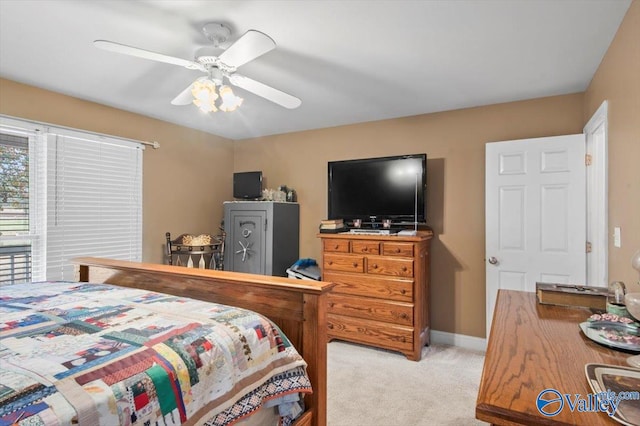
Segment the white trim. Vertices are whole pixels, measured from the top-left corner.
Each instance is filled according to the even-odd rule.
[[[591,166],[587,167],[587,241],[591,242],[592,252],[586,256],[587,277],[586,284],[593,286],[608,286],[608,280],[608,101],[605,100],[586,124],[583,130],[586,138],[586,152],[592,156]]]
[[[34,131],[43,131],[50,133],[62,134],[66,136],[80,138],[86,138],[87,134],[95,136],[99,138],[104,142],[122,141],[138,145],[142,145],[140,148],[144,149],[144,146],[151,146],[155,149],[161,147],[157,141],[151,142],[131,139],[118,136],[110,135],[86,130],[82,130],[48,123],[39,122],[31,120],[0,114],[0,125],[4,125],[10,127],[16,127],[22,129],[26,129]]]
[[[0,114],[0,126],[3,127],[3,131],[6,131],[11,133],[25,136],[29,136],[33,135],[37,132],[41,132],[45,126],[35,122],[7,116]]]
[[[455,346],[466,349],[475,350],[485,352],[486,350],[487,342],[485,338],[481,338],[465,335],[435,330],[431,330],[431,343],[444,344]]]
[[[49,132],[58,135],[88,143],[103,143],[130,148],[140,148],[144,149],[144,145],[140,141],[128,140],[116,137],[75,130],[64,128],[58,128],[54,127],[49,129]],[[90,138],[94,136],[94,139]]]

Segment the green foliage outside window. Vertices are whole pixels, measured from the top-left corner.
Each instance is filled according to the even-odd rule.
[[[28,231],[29,187],[29,158],[27,146],[17,146],[0,142],[0,232],[9,233]]]
[[[23,208],[25,201],[28,201],[29,176],[28,163],[28,151],[25,149],[3,145],[0,144],[0,200],[2,207]]]

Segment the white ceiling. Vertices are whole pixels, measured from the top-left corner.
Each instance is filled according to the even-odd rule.
[[[271,1],[111,0],[0,0],[0,73],[2,77],[234,139],[239,139],[405,116],[584,91],[607,50],[631,0],[446,0],[442,1],[414,0]],[[97,39],[105,39],[191,60],[197,48],[207,44],[199,28],[207,22],[221,22],[232,28],[231,43],[249,29],[261,30],[275,40],[277,48],[238,69],[242,74],[301,98],[301,107],[289,110],[236,88],[245,103],[234,113],[203,114],[194,106],[173,106],[169,102],[202,73],[171,65],[99,50],[91,43]]]

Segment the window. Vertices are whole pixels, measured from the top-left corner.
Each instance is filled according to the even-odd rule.
[[[0,137],[0,285],[15,282],[27,282],[31,280],[31,244],[28,238],[29,230],[29,138],[25,135],[2,132]]]
[[[0,223],[0,283],[48,280],[74,280],[75,270],[69,259],[80,256],[95,256],[116,259],[140,261],[142,248],[142,145],[134,142],[72,130],[48,127],[0,117],[0,147],[7,157],[2,157],[1,201]]]

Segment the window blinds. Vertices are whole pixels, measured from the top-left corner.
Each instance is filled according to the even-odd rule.
[[[140,261],[142,249],[142,145],[96,136],[91,136],[65,131],[49,135],[47,142],[47,187],[46,278],[50,280],[74,280],[74,267],[69,260],[80,256],[92,256],[126,260]]]

